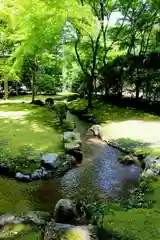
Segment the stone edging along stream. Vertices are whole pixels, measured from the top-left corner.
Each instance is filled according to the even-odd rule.
[[[134,151],[121,147],[119,143],[115,141],[110,141],[105,140],[101,132],[100,127],[100,123],[93,115],[89,114],[87,110],[77,110],[71,109],[70,112],[80,118],[81,120],[86,121],[89,123],[97,124],[99,125],[94,125],[90,128],[95,136],[99,137],[100,139],[113,148],[115,148],[117,149],[126,155],[127,158],[120,162],[123,164],[139,164],[140,164],[143,170],[141,176],[147,177],[150,176],[160,175],[160,155],[150,154],[152,155],[146,154],[136,154]],[[128,163],[127,162],[127,160],[129,160]]]
[[[33,172],[25,174],[21,172],[17,172],[13,170],[11,170],[9,166],[5,163],[0,163],[0,175],[10,177],[23,182],[28,182],[38,180],[43,180],[52,179],[56,177],[59,177],[63,175],[83,160],[83,155],[81,147],[82,142],[81,142],[79,133],[74,133],[73,130],[69,129],[70,130],[63,133],[63,139],[62,139],[64,147],[66,154],[62,154],[50,153],[45,155],[41,154],[41,167]],[[113,142],[104,140],[100,130],[100,126],[99,123],[94,116],[90,115],[87,111],[77,111],[71,110],[70,112],[85,121],[97,125],[93,125],[90,129],[92,131],[93,135],[99,137],[101,140],[106,142],[110,146],[119,150],[123,153],[130,156],[139,158],[139,155],[137,155],[133,152],[127,150],[121,147],[117,142]],[[142,167],[145,173],[155,175],[160,175],[160,155],[150,155],[148,156],[141,156]],[[155,168],[155,165],[158,166],[158,169]],[[45,105],[40,105],[43,106]]]
[[[0,163],[0,175],[10,177],[23,182],[28,182],[38,180],[46,180],[51,179],[62,176],[63,175],[82,161],[83,157],[83,154],[81,150],[81,144],[80,135],[79,133],[75,133],[72,131],[68,131],[63,133],[63,139],[62,137],[63,144],[66,154],[64,154],[50,153],[45,155],[41,154],[41,167],[33,172],[29,173],[26,174],[21,172],[17,172],[11,169],[10,168],[6,163]]]

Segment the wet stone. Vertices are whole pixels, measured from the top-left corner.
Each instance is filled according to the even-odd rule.
[[[15,176],[15,179],[21,181],[25,182],[29,182],[31,179],[30,175],[21,173],[19,172],[17,172]]]

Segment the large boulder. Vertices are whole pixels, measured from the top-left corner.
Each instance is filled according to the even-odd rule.
[[[61,162],[61,159],[59,155],[54,153],[49,153],[51,154],[42,155],[42,167],[43,165],[46,169],[50,170],[48,169],[57,169],[59,166]]]
[[[81,219],[85,219],[86,217],[86,210],[84,206],[80,203],[69,199],[62,199],[57,202],[57,203],[54,210],[54,218],[56,222],[62,223],[73,224],[77,223]]]
[[[90,129],[93,133],[93,135],[101,139],[102,139],[102,137],[100,125],[93,125]]]
[[[63,240],[88,240],[92,239],[94,240],[98,240],[97,235],[97,227],[96,227],[92,225],[86,225],[78,226],[67,224],[56,223],[53,221],[47,225],[47,226],[45,230],[44,239],[45,240],[58,240],[56,239]]]

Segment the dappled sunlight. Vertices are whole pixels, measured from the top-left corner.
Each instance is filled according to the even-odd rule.
[[[23,118],[30,113],[26,111],[15,111],[17,112],[7,111],[8,112],[4,111],[0,111],[0,119],[1,117],[4,118],[2,117],[7,118],[5,117],[12,119],[18,119]]]
[[[138,140],[144,141],[150,143],[155,144],[158,142],[160,142],[160,121],[155,121],[151,122],[136,120],[128,120],[130,121],[114,122],[106,124],[102,124],[102,133],[107,141],[107,139],[110,139],[129,138],[133,139]]]
[[[38,123],[35,122],[31,123],[30,127],[32,127],[30,128],[34,130],[34,132],[45,132],[45,131],[44,127],[43,129],[41,125],[41,128],[39,124],[38,126]]]
[[[39,162],[40,160],[39,151],[48,152],[58,152],[62,150],[61,135],[53,125],[55,114],[51,112],[44,108],[30,104],[3,104],[0,113],[1,132],[0,130],[0,145],[1,159],[7,161],[12,161],[10,160],[16,161],[17,156],[21,156],[21,149],[31,149],[31,153],[32,151],[35,157],[36,155]],[[30,160],[32,162],[32,156]]]

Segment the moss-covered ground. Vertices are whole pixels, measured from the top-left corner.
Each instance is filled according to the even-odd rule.
[[[61,151],[61,133],[57,129],[55,125],[56,119],[56,113],[53,111],[49,111],[44,108],[30,104],[9,103],[7,104],[0,104],[0,123],[1,127],[0,134],[0,162],[7,162],[11,167],[15,167],[19,170],[26,171],[31,170],[39,166],[40,160],[40,152],[48,153],[52,153]]]
[[[133,150],[137,153],[146,153],[150,154],[155,153],[157,154],[160,153],[160,117],[141,111],[129,108],[121,108],[98,101],[94,101],[93,109],[89,110],[89,113],[93,114],[96,118],[101,123],[102,129],[102,134],[106,140],[111,140],[119,142],[119,144],[129,150]],[[147,197],[155,203],[149,208],[143,208],[135,207],[127,211],[121,210],[123,209],[115,210],[113,215],[106,215],[104,219],[104,225],[106,229],[109,229],[121,235],[117,238],[112,239],[131,240],[160,240],[160,179],[157,180],[152,182],[153,187],[154,191]],[[68,104],[70,109],[81,110],[85,109],[87,106],[87,100],[77,100]]]
[[[97,120],[101,123],[102,134],[106,140],[111,140],[116,141],[123,147],[129,150],[133,150],[139,153],[160,153],[160,117],[155,115],[129,108],[120,108],[116,106],[107,104],[103,102],[98,101],[94,101],[93,105],[93,109],[88,111],[95,116]],[[81,110],[87,107],[87,100],[75,100],[68,104],[69,108],[77,110]]]

